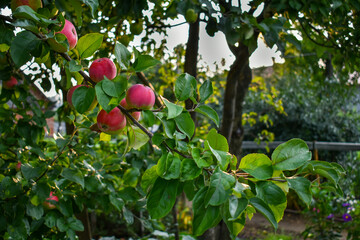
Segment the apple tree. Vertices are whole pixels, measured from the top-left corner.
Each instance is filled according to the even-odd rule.
[[[122,236],[141,237],[151,233],[160,226],[157,219],[162,219],[169,215],[177,201],[177,197],[184,193],[187,199],[193,202],[192,235],[199,236],[223,219],[233,239],[241,232],[247,219],[257,212],[263,214],[276,230],[286,207],[286,195],[292,188],[307,206],[311,200],[310,186],[312,182],[307,177],[312,174],[330,179],[322,186],[341,193],[337,183],[344,171],[338,164],[311,160],[311,154],[305,142],[299,139],[293,139],[279,146],[270,157],[263,154],[249,154],[238,160],[236,156],[230,153],[227,139],[214,128],[208,129],[206,133],[196,131],[196,127],[191,115],[195,112],[207,118],[219,127],[220,123],[217,113],[206,102],[213,94],[212,82],[206,79],[200,82],[193,76],[187,73],[179,73],[171,90],[173,99],[161,96],[145,74],[163,63],[150,55],[135,48],[131,49],[125,43],[142,30],[139,24],[142,10],[147,9],[148,1],[118,1],[124,5],[119,7],[112,1],[35,1],[1,1],[0,8],[3,13],[12,7],[10,15],[0,14],[0,52],[1,56],[0,77],[2,81],[0,100],[0,236],[5,239],[77,239],[91,239],[91,226],[88,213],[119,214],[130,230]],[[53,117],[60,124],[65,122],[66,133],[45,134],[50,129],[46,120]],[[62,101],[57,108],[40,93],[49,91],[53,86]],[[122,23],[131,31],[128,38],[124,33]],[[188,21],[196,19],[190,11],[187,15]],[[175,239],[180,239],[179,233],[175,229]],[[192,103],[190,108],[185,106],[186,101]],[[37,3],[35,9],[30,3]]]

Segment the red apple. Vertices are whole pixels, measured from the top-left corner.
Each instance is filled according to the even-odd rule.
[[[38,9],[38,8],[42,8],[42,1],[40,0],[12,0],[11,3],[11,8],[13,12],[15,11],[17,7],[24,5],[28,5],[30,7],[35,11],[39,10]]]
[[[135,108],[145,110],[151,109],[153,106],[155,102],[155,95],[153,91],[148,87],[141,84],[135,84],[128,89],[126,93],[126,101],[129,107],[131,108]]]
[[[21,169],[21,163],[19,160],[15,167],[16,171],[20,171]]]
[[[56,204],[59,200],[57,196],[53,195],[54,194],[51,190],[49,198],[47,198],[45,202],[43,204],[44,207],[48,209],[55,209],[56,207],[56,205],[50,202],[56,202]]]
[[[112,135],[118,134],[119,133],[125,128],[126,124],[126,117],[124,116],[119,108],[115,107],[113,110],[108,113],[104,110],[101,110],[97,116],[97,124],[99,129],[103,132]]]
[[[6,89],[12,89],[16,86],[18,82],[16,78],[12,76],[9,80],[5,81],[3,81],[3,87]]]
[[[142,112],[131,112],[131,114],[134,118],[134,119],[138,121],[140,119],[141,113]],[[127,103],[125,98],[121,100],[120,105],[126,109],[130,109]]]
[[[70,21],[66,20],[65,19],[65,24],[63,28],[60,32],[54,33],[57,34],[62,34],[66,37],[69,44],[69,49],[69,50],[73,49],[76,45],[78,40],[78,38],[76,30],[74,26]],[[66,52],[68,49],[67,49],[62,45],[56,42],[55,39],[52,38],[47,40],[52,49],[55,51],[62,53],[62,52]]]
[[[72,98],[74,91],[78,88],[82,86],[89,87],[89,86],[82,84],[83,85],[78,85],[74,86],[71,88],[69,90],[67,94],[67,101],[71,107],[74,107],[72,103]],[[93,102],[90,106],[88,110],[85,112],[93,110],[96,107],[97,103],[97,101],[95,97],[93,101]]]
[[[89,74],[91,79],[96,82],[99,82],[103,80],[105,75],[110,81],[116,77],[117,71],[116,67],[112,60],[111,60],[108,58],[101,58],[96,60],[91,64],[91,65],[89,69]]]

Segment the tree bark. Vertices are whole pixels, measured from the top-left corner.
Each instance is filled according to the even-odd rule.
[[[244,134],[242,123],[242,119],[243,103],[248,89],[252,79],[251,68],[250,70],[249,61],[250,54],[248,48],[248,47],[241,43],[239,43],[239,47],[231,48],[236,58],[234,62],[230,68],[227,78],[223,107],[223,112],[221,130],[221,134],[225,136],[229,144],[230,152],[238,157],[241,152],[241,146]]]
[[[197,63],[198,59],[199,41],[199,17],[195,23],[193,23],[189,24],[189,30],[188,39],[186,47],[185,59],[184,68],[184,72],[189,74],[195,77],[196,79],[197,73]],[[194,105],[192,101],[192,100],[189,99],[185,101],[185,105],[186,109],[192,109]],[[196,113],[194,112],[190,112],[191,116],[196,125]]]

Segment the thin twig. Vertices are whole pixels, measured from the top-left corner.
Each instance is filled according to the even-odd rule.
[[[136,120],[125,108],[120,105],[116,106],[127,116],[130,120],[146,134],[148,135],[150,139],[153,137],[153,133],[152,133],[149,131]]]

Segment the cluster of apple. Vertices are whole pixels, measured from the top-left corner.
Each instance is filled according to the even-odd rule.
[[[148,87],[141,84],[135,84],[128,89],[126,93],[126,97],[120,102],[120,105],[127,110],[132,109],[148,110],[152,108],[155,102],[155,95],[153,91]],[[97,116],[97,125],[100,131],[113,135],[121,132],[125,128],[127,121],[126,117],[119,108],[115,108],[108,113],[104,110],[101,110]],[[117,72],[116,67],[112,60],[108,58],[102,58],[95,60],[90,66],[89,71],[90,79],[97,83],[101,81],[106,78],[110,80],[115,79]],[[90,86],[84,85],[77,85],[68,90],[67,100],[70,105],[73,106],[72,101],[72,97],[76,89],[81,86]],[[132,112],[131,114],[135,120],[139,120],[141,112]],[[93,103],[89,108],[88,111],[93,109],[97,103],[95,99]]]
[[[130,109],[133,108],[143,110],[147,110],[153,107],[155,100],[154,92],[148,87],[140,84],[136,84],[129,88],[126,93],[126,97],[119,104],[126,109]],[[97,117],[97,124],[99,129],[103,132],[110,134],[118,134],[126,127],[126,118],[119,108],[115,108],[108,113],[104,110],[100,111]],[[103,80],[105,75],[107,79],[111,80],[115,78],[117,74],[117,70],[115,65],[111,59],[107,58],[101,58],[94,61],[89,68],[89,73],[91,80],[97,83]],[[66,20],[63,28],[60,32],[56,32],[55,35],[59,34],[63,34],[66,38],[69,44],[69,50],[73,49],[77,44],[78,38],[76,30],[73,24],[70,21]],[[43,6],[41,0],[12,0],[11,7],[13,11],[18,7],[22,5],[27,5],[36,11]],[[56,39],[49,39],[47,41],[52,49],[58,52],[66,52],[68,49],[54,40]],[[77,85],[73,87],[68,91],[67,98],[68,103],[73,107],[72,101],[72,97],[76,89],[82,86],[90,87],[82,84],[83,85]],[[13,76],[9,81],[4,82],[4,87],[11,88],[18,83]],[[135,120],[139,120],[141,112],[132,112],[131,114]],[[94,109],[97,104],[96,98],[87,111]]]

